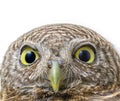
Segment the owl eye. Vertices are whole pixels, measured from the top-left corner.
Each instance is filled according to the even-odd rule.
[[[94,51],[93,47],[88,46],[84,46],[80,48],[75,52],[75,53],[74,57],[79,60],[86,63],[93,63],[95,59],[95,49]]]
[[[36,61],[39,57],[39,55],[37,51],[29,47],[24,47],[26,48],[23,48],[21,53],[20,60],[23,65],[29,65]]]

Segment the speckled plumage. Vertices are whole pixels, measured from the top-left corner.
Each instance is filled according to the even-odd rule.
[[[9,47],[5,55],[4,60],[1,67],[1,75],[2,79],[1,81],[2,85],[1,96],[2,101],[120,101],[120,57],[113,47],[113,45],[98,34],[90,29],[81,26],[69,24],[56,24],[54,25],[48,25],[37,28],[25,34],[12,43]],[[48,74],[50,68],[48,62],[51,60],[60,61],[62,65],[61,64],[61,69],[64,74],[64,78],[62,86],[59,91],[60,92],[55,93],[52,89],[47,78]],[[83,45],[87,45],[88,44],[94,46],[96,51],[96,60],[91,64],[84,63],[80,61],[76,61],[73,57],[74,51]],[[21,48],[26,45],[27,45],[37,50],[41,57],[33,64],[28,66],[21,65],[20,60],[20,54]]]

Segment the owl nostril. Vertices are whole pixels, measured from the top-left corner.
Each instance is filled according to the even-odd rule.
[[[48,61],[48,68],[51,68],[53,64],[53,62],[55,62],[56,61],[60,67],[61,69],[63,66],[63,62],[59,59],[57,60],[52,60]]]
[[[48,68],[51,69],[52,61],[48,61]]]

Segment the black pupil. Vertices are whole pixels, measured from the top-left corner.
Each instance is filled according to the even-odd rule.
[[[90,53],[88,51],[84,50],[82,50],[79,55],[79,59],[82,61],[87,62],[90,60]]]
[[[25,59],[27,63],[33,63],[34,62],[36,57],[34,52],[28,51],[26,54]]]

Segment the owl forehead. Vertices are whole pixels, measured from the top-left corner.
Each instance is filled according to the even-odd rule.
[[[29,41],[36,43],[39,43],[44,45],[50,48],[55,49],[62,47],[63,47],[63,45],[67,42],[71,41],[71,40],[76,38],[76,33],[69,30],[66,29],[68,28],[56,27],[58,28],[50,27],[49,29],[48,25],[46,28],[45,26],[42,30],[41,28],[34,31],[34,30],[29,33],[24,36],[26,36],[26,40]],[[79,38],[80,37],[82,36],[78,34]]]
[[[27,33],[25,36],[26,39],[30,39],[30,40],[42,43],[53,43],[51,44],[55,43],[53,44],[58,43],[56,44],[63,42],[69,41],[76,37],[83,37],[87,35],[89,35],[84,32],[76,30],[77,29],[80,27],[77,28],[73,25],[71,26],[72,25],[59,24],[61,25],[57,24],[59,25],[51,25],[45,26],[38,28],[35,29]]]
[[[39,42],[50,48],[55,49],[53,50],[58,49],[59,49],[59,48],[64,46],[64,44],[72,40],[73,38],[74,37],[66,34],[58,33],[53,33],[49,34],[45,34],[45,35],[41,41]]]
[[[80,26],[73,25],[69,24],[57,24],[53,25],[49,25],[41,27],[34,29],[29,32],[25,34],[21,37],[18,39],[16,44],[21,44],[20,43],[20,40],[22,44],[23,43],[26,41],[30,41],[34,43],[41,43],[48,47],[53,49],[57,49],[62,48],[65,43],[67,43],[72,40],[77,38],[81,39],[85,39],[89,40],[89,39],[93,41],[95,44],[95,42],[98,43],[104,44],[105,42],[104,38],[103,38],[97,34],[93,31],[84,27]],[[16,46],[18,45],[14,45]]]
[[[59,31],[50,31],[46,33],[42,36],[40,37],[38,37],[38,38],[35,43],[36,43],[36,45],[40,43],[40,45],[44,46],[49,49],[55,54],[58,55],[61,49],[61,48],[66,47],[66,43],[68,47],[69,42],[75,38],[73,35],[67,34],[65,32]]]

